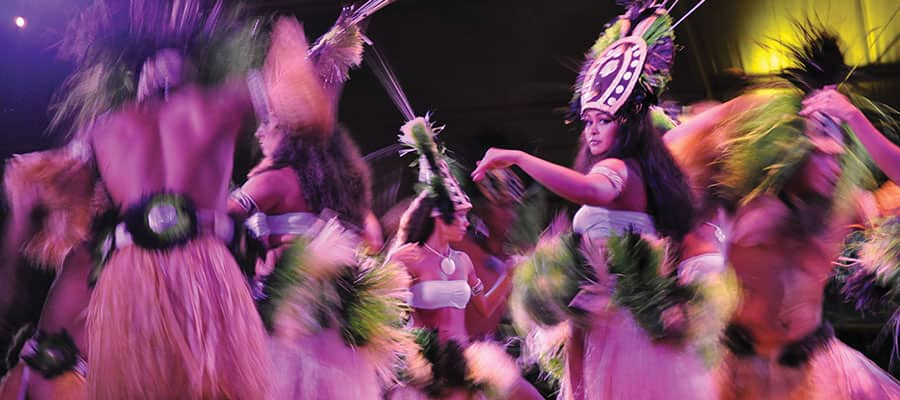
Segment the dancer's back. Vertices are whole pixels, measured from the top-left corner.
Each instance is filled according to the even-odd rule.
[[[90,373],[87,378],[88,398],[266,398],[270,372],[264,332],[244,277],[225,244],[229,242],[231,228],[224,209],[237,133],[252,108],[243,81],[230,86],[203,88],[191,84],[122,107],[102,119],[93,129],[91,138],[97,168],[113,202],[119,207],[123,221],[115,226],[114,248],[99,275],[87,312]],[[134,343],[149,343],[145,352],[135,349]],[[175,197],[148,197],[165,191]],[[193,207],[187,206],[178,198],[187,198]]]
[[[220,210],[224,208],[231,169],[236,137],[244,118],[252,108],[243,81],[211,89],[188,85],[175,91],[166,98],[152,98],[138,104],[129,104],[103,119],[94,129],[92,141],[99,172],[114,202],[123,208],[138,202],[146,194],[163,191],[177,192],[191,198],[199,209]]]

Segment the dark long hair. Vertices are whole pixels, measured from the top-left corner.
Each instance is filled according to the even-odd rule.
[[[574,164],[574,169],[585,174],[599,161],[606,158],[633,159],[639,164],[647,198],[648,212],[653,218],[657,229],[661,234],[679,240],[691,229],[694,221],[694,212],[692,196],[686,177],[678,167],[662,139],[662,132],[654,126],[648,109],[645,107],[626,117],[616,116],[619,127],[612,145],[608,151],[600,155],[592,155],[585,142],[583,133],[579,137],[579,149]]]
[[[325,140],[287,137],[278,145],[272,156],[274,163],[273,168],[280,168],[288,166],[294,169],[298,177],[307,204],[313,212],[320,212],[327,208],[335,211],[343,222],[362,228],[366,216],[371,209],[372,197],[370,179],[370,172],[357,147],[347,131],[343,127],[339,127]]]
[[[423,192],[416,197],[401,217],[397,235],[397,245],[409,243],[415,243],[419,245],[426,243],[428,239],[434,231],[435,225],[435,217],[431,216],[438,203],[438,199]],[[444,217],[442,212],[441,217],[448,223],[452,221],[452,215],[449,221]]]

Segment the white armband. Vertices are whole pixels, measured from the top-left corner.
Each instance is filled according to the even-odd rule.
[[[598,174],[602,175],[608,179],[611,185],[617,194],[621,193],[624,188],[624,179],[619,173],[612,169],[608,167],[601,165],[597,165],[590,170],[589,175]]]
[[[471,291],[472,289],[472,295],[475,296],[481,295],[484,291],[484,286],[483,282],[479,279],[477,279],[476,283],[472,286]]]

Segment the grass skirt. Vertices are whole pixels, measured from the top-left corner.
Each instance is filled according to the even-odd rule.
[[[344,341],[337,329],[329,328],[315,334],[288,339],[275,336],[270,339],[271,354],[276,368],[276,381],[272,399],[283,400],[327,400],[376,400],[381,398],[381,389],[374,366],[366,358],[361,350],[349,347]]]
[[[825,346],[814,351],[808,363],[796,369],[779,364],[776,356],[769,358],[758,356],[739,358],[729,353],[717,375],[719,390],[722,399],[817,400],[841,400],[900,399],[900,383],[877,366],[860,353],[835,338],[831,338]]]
[[[614,308],[605,313],[593,316],[590,326],[583,329],[583,384],[582,397],[574,395],[568,378],[562,380],[561,398],[608,399],[714,399],[714,390],[712,376],[698,353],[690,347],[653,341],[628,312],[622,309]]]
[[[163,251],[157,251],[130,246],[114,252],[105,267],[93,292],[88,311],[89,352],[88,397],[92,399],[224,399],[266,399],[272,374],[265,332],[245,279],[225,245],[214,237],[202,235],[184,245]]]

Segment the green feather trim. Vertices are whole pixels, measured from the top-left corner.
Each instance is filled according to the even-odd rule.
[[[374,368],[383,382],[397,381],[396,372],[402,355],[411,340],[408,333],[404,328],[409,309],[407,301],[410,278],[403,267],[393,263],[387,263],[373,258],[363,257],[358,267],[348,269],[334,281],[340,300],[339,306],[334,311],[339,317],[338,325],[345,343],[349,346],[359,348]]]
[[[468,370],[462,348],[454,340],[441,341],[435,329],[416,328],[411,331],[417,346],[416,354],[408,356],[404,371],[397,374],[405,378],[402,380],[424,391],[429,397],[439,398],[445,395],[448,390],[457,389],[469,389],[466,377]],[[412,358],[416,362],[410,362]]]
[[[573,317],[580,318],[583,313],[568,306],[579,291],[583,283],[595,280],[593,270],[581,253],[579,246],[579,237],[573,233],[557,234],[550,233],[541,239],[532,254],[520,260],[515,270],[514,283],[509,306],[522,310],[512,314],[530,318],[539,325],[552,326]],[[516,326],[529,326],[529,321],[518,321]]]
[[[418,349],[415,362],[407,363],[398,375],[403,377],[402,381],[417,387],[431,398],[441,398],[454,390],[464,390],[470,393],[482,393],[488,398],[505,398],[519,376],[518,368],[513,360],[499,345],[490,342],[476,341],[464,347],[454,340],[441,340],[436,329],[415,328],[411,331]]]
[[[690,284],[700,295],[694,297],[688,305],[688,336],[693,346],[709,368],[713,368],[719,365],[722,356],[721,335],[731,318],[739,300],[739,285],[737,277],[731,269],[727,268],[720,273],[702,276]]]
[[[393,335],[395,329],[402,326],[408,311],[406,302],[407,290],[410,280],[404,269],[392,263],[381,263],[370,259],[362,262],[360,266],[349,269],[336,281],[341,299],[341,330],[346,343],[352,346],[366,346],[378,340]]]
[[[408,122],[401,127],[400,143],[409,149],[401,152],[401,156],[414,150],[419,156],[418,164],[420,171],[419,177],[420,182],[416,190],[427,190],[429,196],[437,198],[437,206],[445,218],[451,218],[455,210],[455,206],[451,194],[450,182],[445,181],[453,178],[450,166],[457,163],[445,154],[445,149],[436,143],[435,136],[443,127],[435,128],[427,115],[424,117],[418,117]],[[443,165],[447,170],[447,175],[441,172]],[[464,198],[464,192],[456,193]]]
[[[892,361],[900,358],[900,284],[900,216],[892,216],[868,228],[863,234],[849,236],[845,249],[845,255],[851,255],[845,260],[854,261],[849,267],[838,270],[835,279],[845,298],[854,303],[856,310],[879,315],[891,315],[883,331],[893,338]]]
[[[667,14],[663,14],[656,17],[642,37],[647,44],[649,53],[647,57],[653,57],[656,55],[649,50],[658,42],[665,39],[674,43],[675,38],[674,31],[670,30],[672,20]],[[652,71],[648,68],[652,61],[648,59],[645,63],[645,68],[641,75],[641,84],[652,92],[658,97],[662,94],[671,79],[671,73],[670,68],[666,68],[656,71]]]
[[[49,129],[65,127],[71,134],[90,125],[100,115],[136,98],[138,75],[144,62],[162,48],[174,48],[186,53],[186,58],[194,68],[195,81],[202,84],[215,84],[234,74],[244,72],[248,67],[260,64],[265,47],[260,41],[267,38],[260,34],[259,21],[245,21],[243,7],[222,1],[210,0],[132,0],[112,2],[105,0],[95,0],[70,22],[59,46],[60,57],[75,63],[75,69],[54,96],[51,107],[53,114]]]
[[[590,56],[593,58],[598,56],[613,43],[622,37],[622,29],[625,24],[625,20],[621,19],[617,19],[615,23],[606,28],[603,34],[601,34],[592,46],[590,50]]]
[[[676,126],[676,122],[671,118],[665,112],[662,108],[658,107],[651,107],[650,113],[652,124],[655,128],[660,129],[664,132],[668,131]]]
[[[720,124],[715,135],[721,135],[724,139],[720,146],[720,152],[712,167],[717,172],[713,178],[713,193],[731,206],[743,206],[761,195],[778,195],[789,180],[801,167],[814,147],[805,133],[805,120],[796,114],[801,110],[802,93],[784,90],[769,95],[766,101],[738,112]],[[836,186],[834,203],[837,210],[843,211],[852,206],[852,191],[859,186],[874,186],[874,180],[868,166],[871,162],[862,145],[850,129],[845,124],[844,129],[848,141],[841,159],[842,174]]]
[[[649,46],[665,37],[668,37],[674,41],[674,33],[671,29],[671,17],[667,14],[657,15],[656,18],[642,35],[642,38]]]
[[[265,299],[259,306],[263,321],[269,330],[284,335],[293,335],[314,334],[323,328],[332,326],[341,300],[340,295],[335,282],[347,273],[348,268],[355,268],[357,260],[356,254],[358,239],[343,228],[336,219],[331,219],[320,228],[296,239],[284,250],[268,280],[264,289]]]
[[[655,246],[632,230],[622,235],[611,235],[607,242],[609,272],[616,277],[616,284],[612,299],[617,304],[629,310],[640,326],[654,339],[661,339],[679,335],[666,326],[663,320],[663,313],[670,308],[683,305],[699,296],[694,287],[681,285],[675,276],[664,276],[661,271],[664,263],[669,263],[665,241],[662,246]]]
[[[508,254],[525,254],[533,249],[537,244],[544,229],[550,221],[547,193],[540,185],[535,184],[528,189],[516,209],[516,216],[512,225],[508,231],[505,246]]]
[[[340,20],[350,10],[346,8],[338,22],[330,30],[320,37],[310,50],[310,55],[315,61],[316,69],[322,79],[326,84],[330,84],[346,82],[349,78],[349,70],[358,67],[362,61],[363,51],[363,38],[358,26],[345,24]]]
[[[291,292],[310,283],[305,268],[307,264],[305,256],[309,240],[305,237],[300,237],[289,246],[278,260],[272,274],[268,277],[264,290],[265,298],[258,306],[263,322],[269,331],[274,330],[274,320],[276,312]]]
[[[296,239],[283,253],[263,290],[267,298],[259,305],[263,320],[269,330],[282,336],[313,335],[327,328],[337,328],[347,346],[359,349],[369,365],[373,366],[383,383],[396,381],[395,372],[401,356],[412,340],[403,328],[408,310],[407,300],[410,279],[404,268],[395,264],[357,254],[358,240],[349,234],[333,219],[316,232]]]
[[[565,322],[554,326],[549,327],[541,326],[535,326],[519,331],[523,337],[522,354],[519,359],[528,364],[537,364],[542,380],[549,382],[551,386],[555,386],[564,376],[566,361],[566,354],[565,343],[570,339],[571,333],[570,323]]]
[[[875,274],[877,284],[888,289],[886,296],[894,305],[900,305],[900,216],[893,216],[868,229],[865,234],[866,240],[859,244],[859,262],[867,270]]]
[[[844,93],[850,100],[852,104],[860,110],[873,125],[877,128],[879,132],[895,144],[900,145],[900,111],[885,104],[873,101],[861,95],[858,94],[852,93]],[[868,190],[873,190],[885,182],[887,178],[877,167],[871,159],[866,151],[860,147],[859,149],[854,151],[859,157],[865,165],[865,167],[872,176],[873,180],[864,183],[863,187]]]
[[[743,205],[764,194],[774,194],[780,191],[784,184],[800,166],[812,149],[812,145],[804,133],[804,121],[796,115],[800,110],[801,97],[797,95],[780,95],[760,106],[752,108],[746,112],[735,117],[734,123],[726,124],[734,130],[725,133],[729,139],[724,143],[721,158],[717,161],[720,173],[714,179],[717,185],[713,188],[719,197],[732,204]]]
[[[214,37],[208,46],[207,53],[202,55],[200,59],[192,62],[204,62],[205,66],[200,71],[198,82],[205,85],[214,85],[227,79],[247,72],[262,67],[270,42],[270,32],[263,27],[271,26],[274,17],[264,16],[238,26],[226,35]]]

